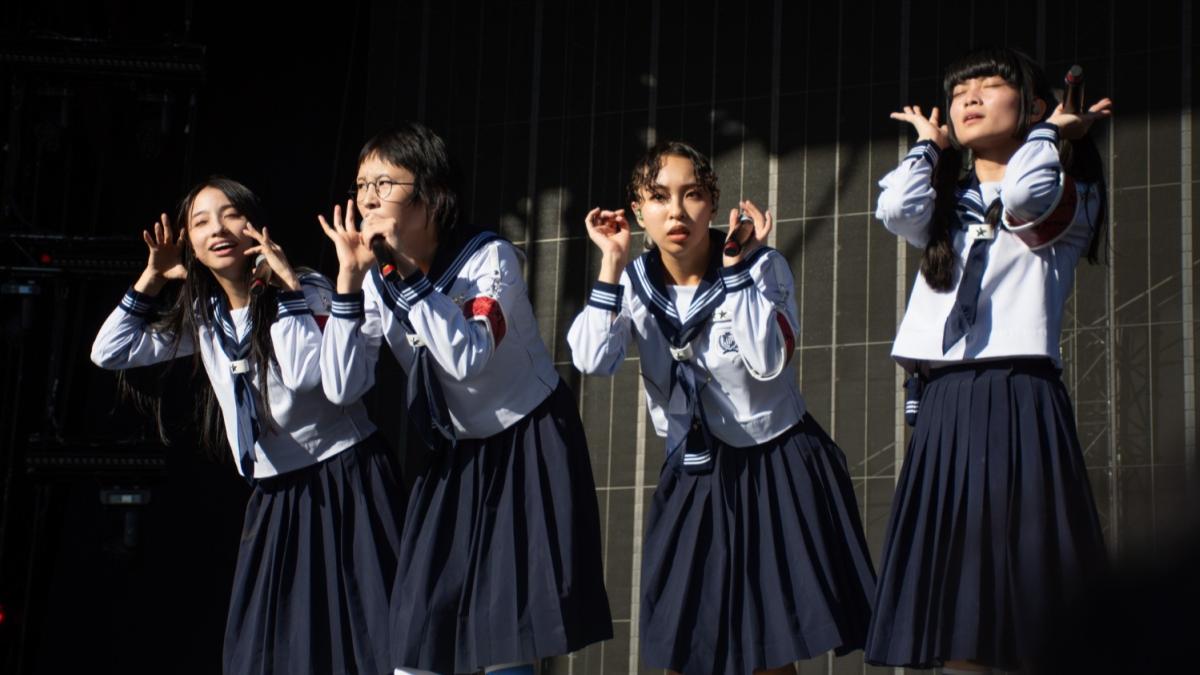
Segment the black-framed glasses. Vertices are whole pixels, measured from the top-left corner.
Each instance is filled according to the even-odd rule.
[[[376,192],[380,199],[386,199],[396,186],[406,185],[413,186],[415,182],[405,182],[395,181],[386,177],[380,177],[372,181],[359,181],[348,192],[349,196],[356,199],[364,197],[371,186],[375,187]]]

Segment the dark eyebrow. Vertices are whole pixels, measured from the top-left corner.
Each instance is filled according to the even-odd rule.
[[[703,188],[703,185],[697,182],[693,182],[680,186],[680,190],[686,191],[698,188]],[[664,191],[668,190],[668,186],[658,183],[654,183],[651,187],[652,190],[657,190]]]

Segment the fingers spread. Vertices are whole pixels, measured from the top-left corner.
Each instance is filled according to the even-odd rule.
[[[763,221],[763,213],[751,200],[746,200],[742,202],[744,208],[751,216],[757,225]]]

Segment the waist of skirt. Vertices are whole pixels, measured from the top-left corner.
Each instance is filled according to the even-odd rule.
[[[935,367],[922,367],[921,371],[923,378],[931,382],[952,375],[970,373],[976,375],[993,374],[1025,374],[1056,378],[1061,375],[1061,369],[1048,357],[1023,357],[989,360],[968,361]]]
[[[267,492],[272,492],[288,488],[307,481],[315,474],[326,470],[335,463],[344,462],[353,455],[358,454],[357,459],[361,460],[375,453],[387,453],[389,449],[381,434],[376,431],[364,439],[328,457],[297,469],[288,472],[254,480],[251,485],[255,488]]]

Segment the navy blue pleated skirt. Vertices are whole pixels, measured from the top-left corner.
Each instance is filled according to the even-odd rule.
[[[952,660],[967,660],[1013,670],[1037,650],[1047,622],[1077,592],[1106,569],[1106,553],[1067,393],[1052,363],[1044,358],[971,363],[935,370],[922,396],[918,417],[898,483],[883,555],[875,612],[866,650],[867,660],[877,664],[927,668]]]
[[[874,575],[843,453],[807,413],[799,424],[779,438],[750,448],[714,447],[714,471],[696,476],[683,471],[678,452],[664,466],[654,498],[643,551],[640,633],[642,659],[646,666],[697,674],[727,673],[745,675],[756,669],[777,667],[834,650],[840,655],[863,646],[869,620]]]
[[[392,665],[447,673],[474,672],[490,665],[532,661],[569,652],[612,637],[612,622],[604,584],[598,507],[587,445],[578,412],[568,386],[562,382],[532,413],[499,434],[487,438],[458,441],[456,447],[434,454],[426,471],[416,479],[408,506],[391,612]]]
[[[375,675],[390,671],[387,648],[389,599],[398,557],[403,489],[387,450],[377,435],[316,465],[256,482],[247,505],[224,643],[224,674],[229,675],[316,675],[339,674]]]

